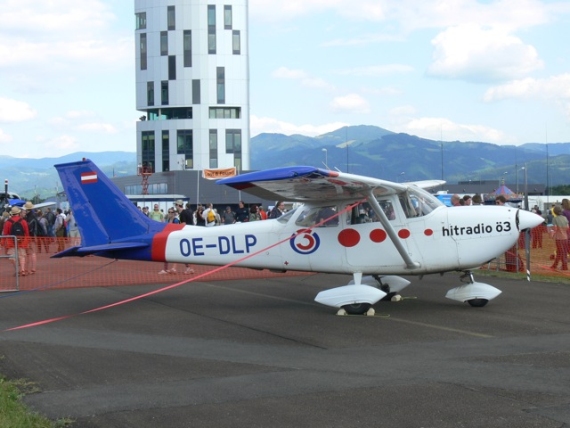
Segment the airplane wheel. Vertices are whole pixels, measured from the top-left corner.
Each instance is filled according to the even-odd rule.
[[[356,304],[352,304],[343,306],[343,308],[348,314],[355,315],[360,315],[365,313],[370,309],[371,305],[372,304],[364,303],[360,303]]]
[[[468,300],[469,305],[470,305],[473,307],[483,307],[490,301],[486,299],[470,299],[472,300]]]

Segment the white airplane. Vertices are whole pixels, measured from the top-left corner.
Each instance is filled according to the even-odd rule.
[[[65,250],[53,257],[97,255],[110,258],[209,265],[228,265],[278,271],[294,270],[353,275],[349,283],[319,293],[314,300],[350,314],[373,314],[372,306],[380,300],[397,300],[399,292],[410,282],[398,275],[422,275],[455,271],[461,272],[462,284],[448,292],[446,297],[478,307],[484,306],[502,292],[490,285],[473,281],[472,270],[502,254],[515,245],[521,231],[542,224],[542,217],[516,208],[493,206],[447,207],[424,189],[444,184],[438,180],[409,183],[399,183],[307,166],[281,168],[238,175],[217,182],[269,200],[283,200],[302,204],[277,219],[215,227],[209,227],[155,222],[144,216],[112,182],[91,161],[85,160],[56,166],[82,235],[82,245]],[[360,211],[368,207],[373,221],[362,222]]]

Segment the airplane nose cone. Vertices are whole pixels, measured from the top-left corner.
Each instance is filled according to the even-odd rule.
[[[544,221],[543,217],[531,212],[519,209],[517,212],[517,219],[518,227],[519,231],[535,227],[543,223]]]

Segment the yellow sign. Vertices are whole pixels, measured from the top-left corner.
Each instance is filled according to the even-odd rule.
[[[219,169],[207,169],[203,170],[203,175],[202,173],[203,178],[210,180],[215,180],[230,177],[237,175],[236,166],[231,168]]]

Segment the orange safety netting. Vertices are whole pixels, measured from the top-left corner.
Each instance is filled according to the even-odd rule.
[[[185,268],[184,264],[173,263],[169,265],[177,270],[177,274],[158,274],[163,268],[163,262],[152,262],[117,260],[91,256],[81,258],[75,257],[56,259],[49,258],[58,250],[58,242],[52,242],[48,247],[49,253],[46,253],[46,245],[42,245],[41,252],[37,251],[37,265],[36,274],[16,277],[14,266],[7,257],[0,258],[0,291],[73,288],[99,286],[154,284],[168,284],[181,281],[192,276],[184,274]],[[554,276],[570,280],[570,271],[563,270],[560,262],[557,270],[551,269],[556,253],[556,244],[543,226],[533,229],[529,242],[530,252],[530,268],[531,274]],[[491,271],[518,272],[526,272],[527,262],[525,247],[525,235],[522,233],[518,243],[505,254],[480,267]],[[273,277],[307,275],[311,273],[289,271],[285,273],[274,273],[267,270],[257,270],[245,268],[231,267],[213,272],[207,279],[211,281],[238,279],[257,279]],[[213,270],[213,266],[190,265],[197,275]],[[71,245],[69,238],[56,238],[62,240],[64,249]],[[1,248],[1,256],[6,256],[5,249]],[[30,269],[29,260],[26,269]]]
[[[552,268],[557,253],[556,242],[548,232],[546,226],[540,226],[531,230],[528,243],[530,254],[530,274],[544,275],[558,277],[562,279],[570,279],[570,271],[566,270],[562,270],[562,261],[558,262],[556,269]],[[481,267],[484,269],[505,271],[508,272],[527,272],[527,266],[526,242],[527,236],[525,233],[521,233],[517,244],[504,254]],[[566,256],[570,261],[570,255]]]

